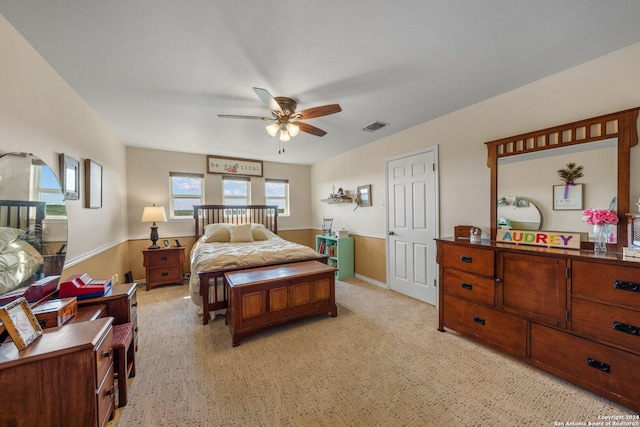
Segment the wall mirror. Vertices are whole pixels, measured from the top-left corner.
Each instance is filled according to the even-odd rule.
[[[540,230],[542,226],[542,217],[539,208],[531,201],[526,198],[517,196],[503,196],[498,199],[498,206],[497,210],[498,220],[498,228],[505,229],[530,230]]]
[[[523,134],[486,143],[488,150],[488,166],[491,171],[491,238],[495,239],[498,222],[498,200],[506,195],[515,195],[528,199],[538,207],[544,220],[544,230],[573,231],[591,235],[594,228],[581,221],[581,210],[553,210],[553,185],[561,184],[556,171],[565,167],[569,161],[585,165],[585,176],[577,182],[584,184],[584,208],[608,208],[613,198],[620,221],[614,229],[616,239],[611,248],[620,252],[627,241],[625,216],[630,206],[629,182],[630,162],[630,149],[638,143],[637,126],[639,107],[619,112]],[[585,249],[592,249],[593,243],[585,240],[581,246]]]
[[[64,197],[58,180],[52,169],[37,157],[27,153],[10,153],[0,156],[0,304],[5,304],[11,300],[24,295],[30,303],[35,302],[26,295],[31,295],[29,286],[37,282],[40,286],[46,283],[46,289],[57,287],[58,281],[63,268],[66,254],[67,234],[67,215]],[[36,299],[41,295],[37,292],[33,292]]]

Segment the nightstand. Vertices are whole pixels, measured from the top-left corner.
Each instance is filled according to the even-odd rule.
[[[146,269],[146,291],[156,286],[166,284],[183,284],[183,265],[185,258],[185,251],[184,247],[170,247],[172,248],[147,250],[143,250],[144,260],[143,264]]]

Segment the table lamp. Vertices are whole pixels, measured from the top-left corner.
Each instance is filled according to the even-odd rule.
[[[145,207],[142,215],[141,222],[153,222],[151,229],[150,240],[152,241],[152,245],[148,249],[158,249],[161,247],[156,244],[158,239],[158,235],[156,221],[161,222],[166,222],[167,220],[164,208],[163,206],[158,206],[160,207],[154,205],[150,207]]]

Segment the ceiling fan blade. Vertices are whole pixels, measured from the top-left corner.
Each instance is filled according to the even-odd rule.
[[[277,111],[283,114],[282,108],[271,94],[265,89],[254,87],[252,88],[256,94],[269,109],[271,111]]]
[[[321,137],[327,134],[326,133],[325,131],[316,127],[303,122],[295,121],[294,124],[298,126],[301,131],[317,136]]]
[[[296,116],[300,115],[302,119],[309,119],[313,118],[320,117],[336,113],[343,111],[342,110],[339,104],[331,104],[307,109],[296,113]]]
[[[236,115],[232,115],[218,114],[218,117],[222,118],[243,119],[259,120],[268,121],[272,121],[275,119],[273,118],[264,117],[256,116]]]

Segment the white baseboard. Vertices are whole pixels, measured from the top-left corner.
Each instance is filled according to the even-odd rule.
[[[356,273],[355,276],[357,278],[364,281],[380,287],[385,289],[389,289],[388,285],[386,283],[378,281],[362,275]]]

